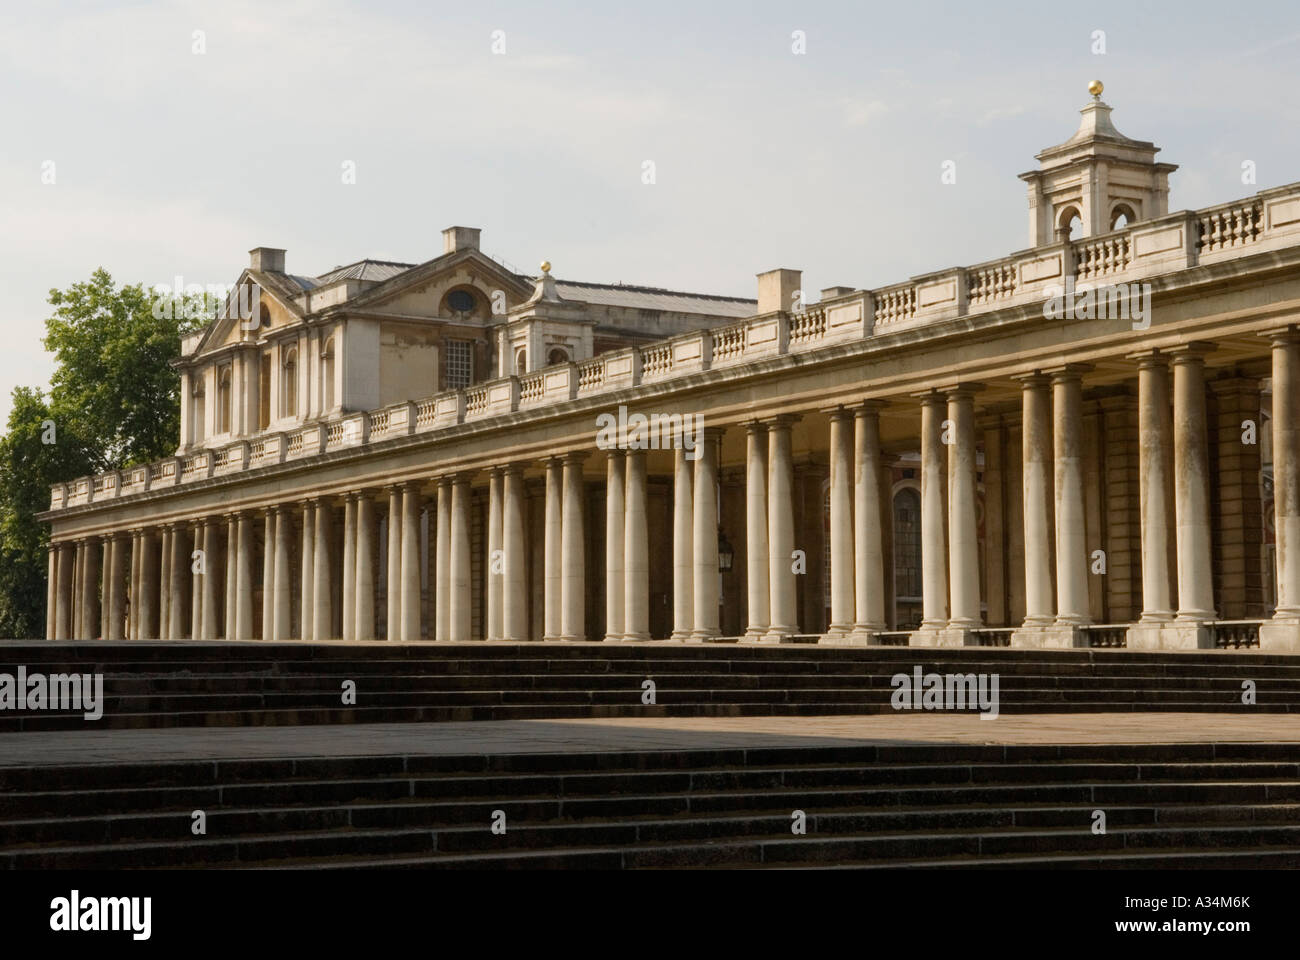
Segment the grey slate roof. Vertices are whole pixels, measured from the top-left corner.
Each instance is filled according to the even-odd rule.
[[[382,282],[391,278],[412,268],[414,264],[365,259],[345,266],[338,267],[316,278],[316,284],[321,285],[351,279]]]
[[[561,298],[595,304],[628,308],[734,317],[741,318],[752,316],[756,310],[756,300],[681,292],[657,288],[556,280],[556,289]]]

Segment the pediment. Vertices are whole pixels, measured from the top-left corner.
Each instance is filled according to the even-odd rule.
[[[408,317],[445,317],[456,313],[455,307],[448,307],[448,296],[455,291],[469,292],[477,304],[472,316],[487,320],[492,314],[494,301],[499,304],[501,314],[527,299],[533,293],[531,284],[476,250],[466,250],[444,256],[412,268],[346,302],[345,309],[363,309],[369,312]]]

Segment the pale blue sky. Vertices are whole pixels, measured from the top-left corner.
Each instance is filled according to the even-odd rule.
[[[1201,207],[1300,179],[1300,13],[1295,3],[714,3],[547,3],[252,2],[16,3],[5,0],[0,8],[0,254],[0,418],[15,385],[45,385],[53,366],[40,345],[49,287],[65,287],[102,265],[119,281],[230,283],[256,245],[286,247],[289,271],[312,275],[365,256],[419,262],[441,253],[440,229],[453,224],[482,227],[484,249],[527,271],[547,257],[561,279],[632,283],[753,297],[757,272],[780,266],[804,269],[804,287],[885,285],[920,273],[1001,256],[1028,245],[1025,189],[1015,175],[1035,166],[1034,153],[1074,132],[1090,78],[1103,79],[1116,126],[1129,137],[1153,140],[1180,169],[1171,179],[1171,209]],[[1243,159],[1257,163],[1258,184],[1241,184]],[[940,184],[940,166],[956,161],[957,184]],[[1106,31],[1106,55],[1091,53],[1093,30]],[[206,31],[206,54],[192,54],[193,31]],[[357,183],[341,183],[341,164],[356,162]],[[790,51],[795,29],[806,33],[807,54]],[[41,184],[42,163],[55,161],[56,183]],[[656,184],[640,182],[645,160],[656,163]],[[505,55],[491,53],[496,30],[505,31]]]

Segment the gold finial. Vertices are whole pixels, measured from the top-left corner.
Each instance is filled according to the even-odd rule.
[[[1104,89],[1104,86],[1102,82],[1098,80],[1093,80],[1088,85],[1088,91],[1093,97],[1099,99]]]
[[[539,265],[544,274],[549,274],[551,268],[551,264],[549,260],[545,260]]]

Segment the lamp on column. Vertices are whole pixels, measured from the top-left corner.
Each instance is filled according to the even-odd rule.
[[[734,550],[724,535],[721,525],[718,529],[718,568],[720,573],[726,573],[732,570],[734,558]]]

